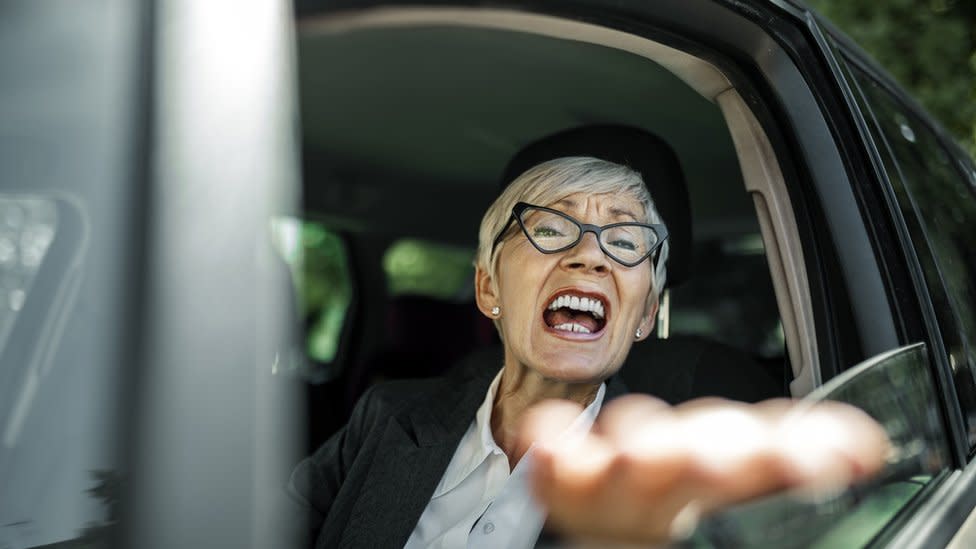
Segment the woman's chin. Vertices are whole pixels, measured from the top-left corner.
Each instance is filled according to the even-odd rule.
[[[603,329],[595,333],[577,332],[562,330],[542,324],[539,331],[534,330],[531,336],[513,343],[523,351],[508,353],[516,349],[507,350],[507,359],[515,363],[521,363],[526,367],[547,379],[571,384],[592,383],[602,382],[618,370],[627,351],[616,349],[620,342],[611,337],[611,330]]]
[[[603,381],[615,372],[618,368],[612,366],[605,356],[597,356],[571,349],[554,349],[545,353],[541,367],[537,368],[540,374],[549,379],[566,383],[576,384],[581,383],[598,383]]]

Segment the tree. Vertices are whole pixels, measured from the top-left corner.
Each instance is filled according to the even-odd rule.
[[[976,31],[976,0],[810,0],[811,7],[829,19],[863,48],[916,98],[972,155],[976,150],[976,60],[974,38]]]

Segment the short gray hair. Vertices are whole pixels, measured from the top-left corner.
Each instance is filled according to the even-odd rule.
[[[495,238],[509,220],[515,203],[523,202],[547,206],[576,193],[597,194],[616,194],[632,198],[643,206],[646,220],[640,220],[652,225],[664,223],[640,174],[626,166],[591,157],[563,157],[544,162],[529,169],[512,181],[485,213],[480,226],[478,248],[475,261],[475,266],[490,274],[494,285],[499,253],[506,243],[519,229],[514,222],[493,253],[491,248]],[[659,301],[666,281],[666,263],[669,252],[669,243],[666,239],[659,251],[659,257],[653,279],[653,288]]]

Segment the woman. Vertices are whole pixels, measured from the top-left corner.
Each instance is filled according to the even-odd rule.
[[[539,471],[558,480],[555,458],[585,444],[593,450],[591,428],[605,402],[625,391],[613,378],[635,341],[646,338],[652,329],[666,275],[667,231],[639,174],[627,167],[590,157],[562,157],[538,165],[518,176],[487,211],[480,226],[475,279],[477,305],[495,323],[504,345],[504,363],[499,371],[458,371],[449,378],[389,383],[370,388],[357,405],[349,424],[295,470],[290,487],[293,497],[311,511],[311,531],[318,547],[354,546],[371,547],[533,547],[546,519],[545,510],[535,502],[528,488],[536,456],[536,484],[547,490]],[[609,452],[589,451],[579,457],[575,480],[590,478],[615,487],[607,471],[626,472],[634,460],[592,460]],[[531,421],[528,432],[547,437],[544,445],[520,430],[532,406],[552,398],[575,404]],[[619,536],[628,539],[661,539],[690,499],[686,493],[645,537]],[[785,483],[765,481],[750,491],[738,486],[732,497],[713,501],[734,501]],[[600,485],[590,483],[590,493],[600,495]]]

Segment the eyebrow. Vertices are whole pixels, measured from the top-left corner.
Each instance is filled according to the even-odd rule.
[[[630,210],[620,207],[611,207],[610,210],[611,215],[616,218],[624,217],[628,217],[635,222],[640,222],[641,220]],[[575,201],[568,199],[561,199],[554,204],[556,205],[560,205],[570,209],[574,208],[578,205]]]
[[[623,216],[630,217],[634,222],[639,221],[636,215],[630,211],[622,208],[613,207],[609,210],[614,217],[625,217]]]

